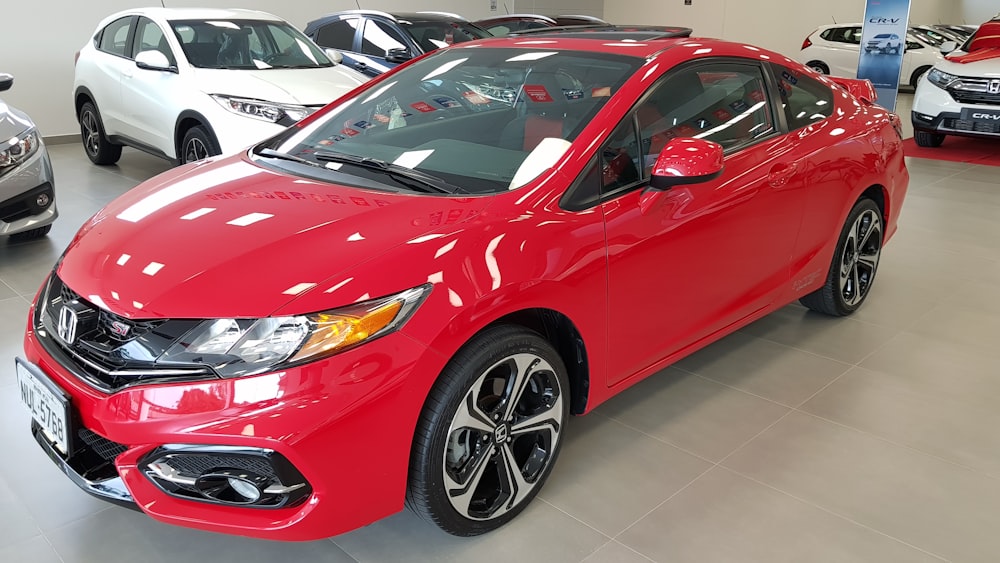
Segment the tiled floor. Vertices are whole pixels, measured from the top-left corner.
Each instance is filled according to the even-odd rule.
[[[999,561],[1000,549],[1000,299],[1000,169],[932,161],[910,161],[912,183],[897,235],[886,248],[877,283],[866,306],[854,317],[832,320],[792,304],[629,390],[586,417],[573,419],[559,464],[539,498],[512,525],[484,537],[464,540],[447,536],[405,512],[344,536],[305,544],[281,544],[198,532],[160,524],[142,515],[93,500],[65,479],[28,437],[28,416],[17,403],[11,358],[18,353],[27,306],[40,281],[81,222],[110,199],[168,166],[155,158],[128,150],[118,167],[98,168],[87,163],[79,145],[52,146],[62,215],[48,240],[23,245],[0,244],[0,358],[7,366],[0,377],[0,562],[228,561],[565,561],[822,562]]]

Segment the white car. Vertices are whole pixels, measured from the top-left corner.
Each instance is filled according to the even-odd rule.
[[[75,109],[86,154],[96,164],[114,164],[120,157],[123,144],[181,163],[219,154],[234,152],[282,130],[367,80],[365,76],[336,62],[289,23],[273,15],[257,11],[145,8],[119,12],[102,21],[94,34],[77,55],[74,86]]]
[[[794,58],[820,73],[843,77],[854,78],[857,74],[861,45],[862,23],[849,24],[825,25],[818,28],[804,40],[801,50]],[[900,78],[900,85],[908,84],[915,87],[922,75],[944,58],[938,50],[940,44],[926,36],[914,32],[911,28],[906,37],[902,68]],[[887,34],[879,34],[865,45],[866,52],[874,53],[896,53],[903,43],[899,37],[880,37]]]
[[[926,147],[939,147],[948,135],[1000,138],[1000,58],[989,57],[989,49],[1000,47],[1000,20],[994,20],[983,25],[977,33],[958,50],[955,44],[945,44],[941,50],[950,51],[949,56],[934,66],[919,83],[914,97],[911,118],[914,130],[914,140],[918,145]]]

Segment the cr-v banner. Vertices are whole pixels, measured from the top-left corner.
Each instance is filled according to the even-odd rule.
[[[894,110],[906,43],[910,0],[867,0],[861,42],[857,77],[871,80],[878,94],[878,103],[887,109]]]

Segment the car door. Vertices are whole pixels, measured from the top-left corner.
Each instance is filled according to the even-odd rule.
[[[836,76],[851,77],[856,77],[861,47],[861,27],[857,26],[838,28],[838,32],[831,37],[830,70],[832,75]]]
[[[173,135],[176,118],[179,113],[176,105],[187,98],[182,91],[183,78],[178,72],[172,72],[139,68],[133,63],[122,73],[122,100],[125,114],[121,128],[123,134],[133,140],[168,156],[172,156],[174,151]],[[139,52],[152,50],[162,52],[176,70],[178,57],[169,43],[166,33],[157,23],[146,17],[138,17],[130,56],[133,60]]]
[[[603,180],[601,211],[605,219],[608,254],[609,312],[609,386],[657,364],[669,356],[767,306],[787,282],[791,254],[802,218],[804,180],[797,172],[793,143],[781,132],[777,106],[768,85],[774,81],[760,63],[715,60],[675,69],[658,82],[611,136],[600,154]],[[659,194],[648,189],[651,165],[662,147],[675,137],[699,137],[719,142],[726,150],[724,171],[720,177],[699,184],[679,185]]]
[[[96,43],[96,53],[94,59],[94,75],[86,82],[93,95],[98,107],[106,134],[111,135],[119,134],[126,112],[122,104],[121,85],[123,73],[130,71],[134,64],[129,58],[131,41],[134,29],[135,16],[124,16],[108,24],[102,31]]]
[[[358,16],[343,16],[338,19],[329,22],[317,28],[312,38],[319,46],[340,52],[343,58],[343,64],[362,72],[363,67],[359,68],[359,64],[366,64],[359,56],[357,45],[359,32],[362,25],[362,18]]]
[[[412,50],[400,32],[388,23],[372,18],[364,18],[360,45],[355,68],[368,76],[376,76],[398,65],[400,63],[387,60],[387,55],[390,49],[402,50],[407,53],[412,53]]]

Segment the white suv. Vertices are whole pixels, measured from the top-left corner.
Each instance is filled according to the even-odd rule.
[[[95,164],[114,164],[125,144],[180,163],[235,151],[276,133],[364,82],[367,77],[331,60],[326,53],[284,20],[266,13],[246,10],[220,10],[146,8],[119,12],[105,19],[77,56],[74,89],[75,108],[86,153]]]
[[[818,28],[805,39],[800,52],[794,58],[821,73],[850,78],[856,78],[861,48],[862,23],[850,24],[824,25]],[[943,58],[938,49],[940,43],[910,27],[904,42],[895,34],[879,34],[865,45],[865,52],[872,55],[887,53],[898,53],[899,48],[904,48],[903,62],[900,79],[900,85],[908,84],[915,87],[921,76]]]
[[[985,23],[960,49],[950,51],[949,56],[935,66],[918,85],[914,98],[911,117],[914,129],[914,140],[918,145],[926,147],[939,147],[947,135],[976,136],[1000,138],[1000,58],[990,56],[990,49],[1000,48],[1000,19]],[[954,49],[955,44],[944,44],[943,51]]]

